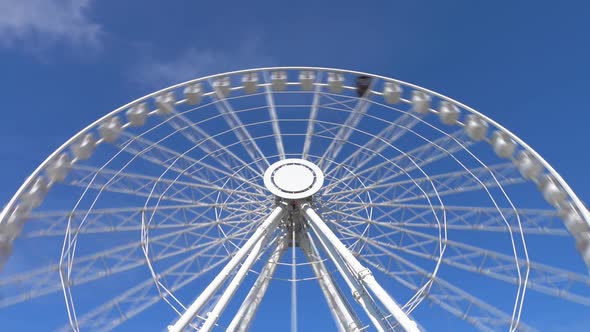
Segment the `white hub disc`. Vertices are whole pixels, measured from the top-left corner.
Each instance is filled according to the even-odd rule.
[[[264,183],[267,189],[276,196],[287,199],[300,199],[312,196],[322,187],[324,179],[323,173],[316,165],[308,161],[300,159],[286,159],[275,163],[268,168],[264,175]]]

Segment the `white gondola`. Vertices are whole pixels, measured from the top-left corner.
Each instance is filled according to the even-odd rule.
[[[45,170],[46,175],[51,182],[61,182],[65,179],[71,168],[71,160],[70,156],[66,153],[62,153],[50,163],[48,165]]]
[[[252,73],[247,73],[242,76],[242,82],[244,89],[245,93],[251,94],[256,92],[258,88],[258,74],[254,72]]]
[[[439,109],[439,115],[441,122],[447,125],[456,125],[458,121],[460,115],[460,111],[457,106],[447,101],[441,101]]]
[[[12,254],[13,251],[12,244],[7,234],[2,234],[0,231],[0,272],[3,271],[4,266]]]
[[[20,235],[30,213],[30,208],[24,204],[19,204],[11,213],[8,218],[7,222],[0,225],[0,233],[5,234],[9,239],[13,240]]]
[[[189,105],[195,105],[200,103],[202,98],[203,92],[201,83],[193,83],[195,84],[188,85],[184,90],[184,95]]]
[[[516,150],[516,142],[505,133],[499,130],[494,132],[492,136],[491,142],[493,149],[497,156],[504,158],[511,158]]]
[[[576,247],[583,259],[586,264],[586,265],[590,266],[590,233],[588,232],[583,232],[575,235],[576,241]]]
[[[312,71],[301,71],[299,75],[299,79],[302,89],[306,91],[309,91],[313,89],[313,87],[315,79],[315,73]]]
[[[426,114],[430,111],[431,97],[427,94],[421,91],[414,90],[412,94],[412,110],[417,113],[422,114]]]
[[[271,74],[271,82],[273,90],[280,91],[281,91],[285,90],[287,81],[287,73],[284,71],[273,71]]]
[[[344,77],[342,74],[338,73],[334,73],[330,72],[332,73],[328,73],[328,80],[327,78],[329,90],[333,93],[339,93],[342,91],[344,84]]]
[[[393,82],[385,82],[383,93],[386,103],[391,104],[395,104],[399,102],[401,98],[402,91],[403,91],[402,87],[398,84]]]
[[[538,184],[539,190],[542,192],[543,196],[548,203],[555,207],[565,206],[567,195],[556,183],[555,179],[551,175],[547,174],[541,177],[541,179]]]
[[[115,116],[107,120],[100,125],[98,129],[100,135],[103,140],[109,143],[115,142],[119,137],[122,131],[122,125],[121,121],[119,117]]]
[[[133,106],[126,112],[127,120],[131,126],[135,127],[144,126],[147,116],[149,112],[146,103],[142,102]]]
[[[582,218],[579,212],[574,209],[569,203],[565,208],[560,209],[559,214],[564,223],[564,224],[570,233],[575,236],[577,234],[590,231],[590,227]]]
[[[158,96],[155,98],[157,107],[157,113],[160,115],[169,115],[174,112],[176,99],[173,92],[168,92]]]
[[[31,209],[40,206],[48,192],[49,188],[47,180],[43,177],[39,176],[35,181],[31,187],[26,191],[22,198],[22,207],[30,208]]]
[[[479,141],[483,140],[486,136],[488,131],[489,126],[488,123],[478,116],[474,114],[470,114],[467,118],[465,125],[465,130],[471,140],[475,141]]]
[[[227,77],[222,77],[218,79],[213,82],[213,87],[219,97],[225,98],[230,95],[231,89],[231,84],[230,77],[225,76]]]
[[[534,180],[538,178],[541,174],[543,170],[542,165],[533,157],[531,153],[525,150],[522,150],[517,153],[516,159],[515,157],[514,162],[518,169],[520,174],[527,180]]]
[[[96,140],[92,133],[86,134],[80,139],[72,145],[71,149],[74,156],[79,160],[87,160],[91,156],[94,151],[96,147]]]
[[[195,327],[201,331],[249,329],[267,289],[272,290],[277,280],[289,280],[292,294],[282,305],[291,308],[292,330],[296,330],[301,299],[314,302],[323,294],[338,330],[355,331],[367,329],[418,332],[431,322],[429,310],[415,309],[431,296],[438,311],[451,313],[448,330],[467,329],[465,322],[483,330],[536,330],[519,319],[541,313],[524,295],[535,291],[560,298],[546,306],[590,305],[590,294],[584,293],[590,280],[579,256],[590,266],[590,214],[578,197],[551,165],[519,138],[498,123],[466,105],[430,90],[391,78],[339,69],[302,67],[275,67],[239,71],[199,78],[151,93],[100,118],[65,142],[29,176],[0,214],[0,290],[0,309],[15,305],[34,314],[42,295],[68,303],[63,327],[49,325],[53,319],[31,322],[51,329],[91,331],[134,329],[148,313],[152,322],[169,323],[166,310],[149,306],[171,305],[177,314],[167,331],[178,332]],[[316,281],[316,291],[301,297],[299,284]],[[554,327],[571,318],[557,309]],[[36,330],[25,321],[19,321],[20,330]],[[349,292],[361,305],[348,306]],[[401,275],[404,289],[393,286]],[[559,260],[543,257],[557,252]]]

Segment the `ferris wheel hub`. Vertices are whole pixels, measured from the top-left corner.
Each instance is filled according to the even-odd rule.
[[[264,183],[267,189],[276,196],[286,199],[303,199],[311,196],[321,189],[324,179],[323,172],[314,164],[308,161],[301,159],[285,159],[272,164],[266,171],[264,175]]]

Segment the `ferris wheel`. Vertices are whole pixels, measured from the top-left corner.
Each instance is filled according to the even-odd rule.
[[[26,180],[0,214],[0,325],[75,331],[129,330],[188,331],[304,330],[375,331],[534,331],[590,314],[590,212],[559,174],[531,147],[492,119],[450,98],[424,88],[387,77],[341,69],[302,67],[276,67],[244,70],[203,77],[159,90],[114,110],[83,129],[50,155]],[[310,317],[314,311],[329,315],[330,324]]]

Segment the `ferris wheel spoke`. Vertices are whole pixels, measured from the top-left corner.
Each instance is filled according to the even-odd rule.
[[[559,236],[569,236],[569,232],[565,228],[556,211],[540,209],[519,209],[469,206],[432,206],[425,204],[396,204],[391,206],[392,209],[369,220],[360,217],[356,214],[339,210],[330,212],[344,217],[343,222],[349,222],[368,223],[377,225],[386,224],[416,228],[439,228],[443,226],[433,221],[433,214],[442,211],[446,211],[446,228],[459,230],[470,231],[509,232],[506,220],[510,225],[510,229],[514,232],[521,232],[517,218],[519,216],[522,229],[522,233]]]
[[[263,76],[266,83],[265,89],[265,93],[268,110],[272,125],[275,142],[277,149],[279,157],[281,160],[285,159],[285,151],[281,133],[280,129],[280,125],[275,105],[274,97],[271,89],[269,76],[268,72],[264,72]]]
[[[74,263],[76,268],[70,276],[69,283],[73,286],[78,286],[115,275],[142,266],[146,264],[145,256],[142,250],[141,242],[136,242],[75,258]],[[17,290],[17,293],[0,299],[0,307],[5,307],[17,304],[21,302],[61,291],[62,286],[59,280],[59,271],[65,268],[56,263],[45,267],[0,279],[0,286]],[[200,249],[212,244],[217,245],[223,240],[216,239],[205,243],[195,243],[185,244],[186,234],[199,235],[194,231],[215,227],[216,222],[202,224],[151,238],[150,243],[154,251],[160,250],[159,254],[150,259],[155,262],[171,258]],[[240,233],[234,233],[231,238],[244,235]],[[178,242],[181,246],[175,246]]]
[[[335,321],[340,331],[359,331],[362,326],[356,315],[344,297],[342,291],[335,282],[325,265],[316,247],[311,241],[307,232],[300,235],[299,245],[311,266],[311,267],[323,293]]]
[[[69,184],[85,188],[100,189],[125,193],[136,194],[143,193],[143,196],[148,193],[152,192],[152,196],[156,195],[165,199],[176,199],[176,196],[181,196],[179,200],[186,201],[192,201],[194,197],[198,197],[200,201],[214,201],[218,193],[232,194],[241,197],[248,196],[249,199],[266,198],[266,196],[261,194],[244,191],[238,189],[221,187],[213,183],[207,185],[165,178],[127,172],[105,168],[98,168],[82,165],[75,165],[72,168]]]
[[[256,229],[252,235],[235,254],[223,269],[197,298],[186,310],[175,324],[170,329],[171,332],[179,332],[188,326],[203,307],[205,303],[209,301],[212,295],[221,287],[222,283],[226,281],[230,274],[237,266],[251,251],[259,240],[266,236],[270,229],[274,229],[282,218],[287,208],[285,203],[279,203],[261,225]]]
[[[442,207],[438,206],[434,206],[435,210],[446,212],[446,223],[445,227],[449,229],[478,231],[505,232],[509,230],[506,221],[510,224],[510,229],[514,232],[521,232],[525,234],[537,234],[544,235],[565,236],[569,235],[558,216],[557,212],[553,210],[533,209],[520,209],[502,208],[498,209],[490,207],[446,206]],[[400,220],[394,224],[406,227],[414,227],[437,228],[440,226],[432,223],[432,207],[420,206],[408,206],[403,208],[408,214],[414,214],[411,217]],[[520,220],[521,229],[518,224],[517,215]]]
[[[310,114],[308,118],[308,122],[302,154],[302,159],[307,160],[311,146],[312,140],[314,135],[315,123],[317,116],[321,97],[321,93],[322,85],[317,83],[321,82],[322,73],[318,72],[315,85],[314,83],[314,95],[312,103],[310,110]]]
[[[186,152],[182,154],[161,144],[162,139],[157,142],[152,141],[143,137],[135,136],[127,134],[124,131],[123,135],[128,135],[130,142],[119,146],[122,150],[134,155],[134,158],[141,158],[159,166],[167,170],[171,170],[182,176],[188,177],[192,181],[196,181],[203,184],[218,183],[224,181],[227,177],[246,183],[258,192],[263,194],[265,189],[261,186],[248,180],[235,172],[230,172],[222,170],[206,162],[201,159],[197,160],[187,155]]]
[[[338,254],[334,248],[328,244],[328,240],[324,239],[322,235],[316,234],[318,239],[319,245],[336,266],[339,272],[347,284],[356,300],[361,306],[371,321],[377,331],[382,332],[389,330],[391,327],[388,320],[384,316],[382,310],[369,294],[359,279],[357,279],[342,257]],[[310,236],[310,241],[313,241]]]
[[[345,165],[353,165],[349,171],[352,175],[358,173],[360,170],[389,146],[390,146],[405,134],[412,128],[421,121],[421,113],[413,114],[396,109],[398,111],[402,113],[397,119],[371,138],[368,142],[359,148],[326,174],[327,177],[332,176],[337,169]]]
[[[249,330],[253,319],[256,314],[260,304],[265,295],[271,280],[278,265],[287,248],[286,236],[283,239],[279,241],[269,259],[260,273],[254,284],[248,293],[226,331],[231,332],[245,332]]]
[[[234,212],[232,218],[241,218],[258,214],[258,211],[243,211],[240,206],[234,207],[230,206],[226,207],[222,204],[190,204],[186,205],[169,205],[126,207],[107,209],[100,209],[68,211],[47,211],[34,213],[28,219],[28,225],[21,236],[25,238],[46,237],[56,236],[63,237],[70,222],[69,227],[76,228],[75,234],[117,233],[121,232],[138,231],[142,230],[142,213],[148,213],[158,217],[157,222],[146,226],[149,229],[173,229],[186,227],[199,222],[214,220],[207,217],[211,209],[224,207],[225,210]],[[195,210],[200,207],[204,210]],[[79,227],[83,223],[83,227]]]
[[[60,331],[65,332],[73,329],[78,332],[82,327],[86,330],[95,331],[111,330],[157,303],[172,297],[171,293],[179,290],[194,281],[202,275],[218,267],[230,258],[227,256],[218,259],[216,262],[203,269],[198,272],[191,272],[189,276],[185,278],[180,282],[176,283],[169,288],[169,292],[159,292],[159,288],[153,279],[149,279],[137,285],[120,295],[78,318],[72,327],[68,326],[63,327]],[[158,274],[158,282],[167,277],[176,273],[189,270],[191,266],[196,268],[195,263],[201,256],[195,255],[184,259]]]
[[[308,203],[304,203],[301,207],[301,211],[303,215],[307,220],[312,230],[322,241],[324,246],[336,252],[346,263],[350,270],[367,289],[373,292],[373,293],[404,330],[408,332],[419,331],[417,324],[410,318],[407,315],[387,292],[376,280],[372,274],[363,266],[353,254],[338,238],[324,222]]]
[[[232,172],[236,168],[244,165],[250,169],[255,174],[262,177],[262,173],[254,169],[225,146],[213,137],[211,136],[196,123],[187,118],[184,114],[187,112],[180,113],[176,111],[173,111],[173,115],[166,121],[169,124],[190,142],[205,153],[209,155],[211,154],[215,154],[217,162],[224,167],[227,171]]]
[[[360,259],[370,266],[383,273],[391,277],[406,287],[414,291],[419,291],[424,290],[417,300],[424,298],[429,300],[454,316],[469,323],[479,330],[491,332],[501,329],[503,330],[513,326],[513,321],[510,315],[456,286],[439,277],[433,277],[431,273],[411,262],[395,254],[390,253],[391,259],[404,266],[412,271],[416,271],[423,279],[429,280],[426,288],[418,283],[403,277],[408,274],[395,273],[390,271],[370,260],[366,259],[361,255]],[[536,330],[520,321],[516,330],[532,332]]]
[[[465,193],[518,184],[524,183],[526,181],[511,164],[505,164],[489,167],[484,167],[467,171],[456,172],[436,175],[428,177],[424,177],[391,184],[381,191],[373,192],[371,196],[371,202],[366,206],[380,207],[398,205],[428,198],[436,198]],[[355,191],[330,200],[337,205],[353,198],[360,193]],[[392,197],[390,201],[383,201],[382,198],[387,198]]]
[[[338,132],[333,139],[327,149],[326,149],[318,162],[318,167],[324,170],[325,173],[329,174],[328,165],[325,164],[326,160],[336,160],[345,142],[349,140],[350,136],[354,133],[355,129],[363,117],[370,107],[371,103],[369,99],[371,94],[368,91],[363,97],[359,98],[355,107],[350,112],[349,116],[341,126]]]
[[[444,158],[466,147],[470,146],[473,142],[468,140],[464,130],[459,130],[432,141],[429,140],[424,144],[408,152],[403,152],[399,155],[395,157],[364,169],[358,172],[342,178],[329,184],[324,187],[326,194],[330,192],[334,187],[342,183],[349,182],[359,177],[370,180],[372,185],[377,185],[388,182],[400,176]],[[463,146],[456,143],[460,141]]]
[[[198,331],[207,332],[212,330],[218,319],[225,309],[239,287],[242,283],[246,275],[263,252],[268,241],[274,232],[269,232],[259,239],[249,253],[235,273],[231,281],[230,281],[217,300],[213,308],[208,312],[207,317]]]
[[[211,82],[209,82],[212,88],[216,90],[216,94],[209,96],[215,101],[220,101],[214,104],[217,109],[240,142],[248,154],[259,170],[262,175],[266,169],[270,164],[265,155],[242,122],[228,101],[214,86]]]
[[[590,294],[581,294],[580,290],[585,289],[590,282],[590,277],[565,270],[530,261],[520,258],[516,262],[514,256],[450,240],[441,240],[446,247],[442,260],[444,264],[520,286],[525,286],[533,290],[549,295],[563,298],[569,301],[590,306]],[[432,250],[428,250],[429,246],[440,242],[440,238],[432,235],[391,225],[387,227],[419,239],[420,245],[397,245],[393,242],[384,242],[363,238],[368,243],[383,248],[388,248],[426,259],[438,260],[438,257],[434,256]],[[523,285],[517,274],[517,269],[526,270],[527,266],[530,270],[528,281]]]
[[[453,186],[452,184],[461,179],[465,179],[465,181],[487,176],[491,173],[495,175],[502,175],[505,177],[518,175],[516,168],[512,163],[503,163],[471,169],[465,169],[458,171],[436,174],[425,176],[377,184],[371,184],[364,187],[345,189],[338,191],[333,190],[331,192],[322,196],[327,197],[341,196],[344,198],[349,198],[353,195],[363,194],[369,191],[375,191],[376,197],[387,195],[398,198],[403,198],[408,195],[406,192],[412,192],[408,189],[399,194],[397,191],[398,187],[406,188],[425,187],[429,186],[431,181],[437,186],[441,186],[444,191],[448,187],[461,187],[462,184]]]
[[[447,174],[431,177],[430,180],[421,178],[420,182],[424,183],[431,180],[436,188],[436,192],[431,187],[424,193],[417,193],[414,185],[400,193],[396,194],[394,201],[398,203],[413,201],[426,197],[439,197],[482,190],[486,188],[505,187],[511,185],[524,183],[527,180],[521,176],[516,168],[511,164],[506,164],[493,167],[484,167],[471,170],[461,174]]]

